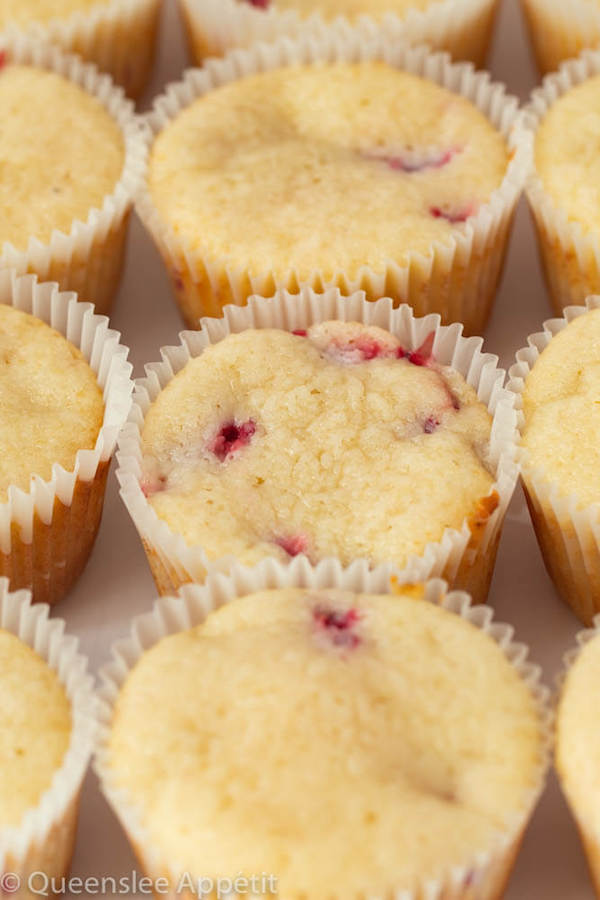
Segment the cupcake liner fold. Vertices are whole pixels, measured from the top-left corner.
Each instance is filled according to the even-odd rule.
[[[570,798],[564,774],[558,764],[556,765],[559,782],[575,821],[584,849],[591,877],[594,884],[596,895],[600,897],[600,834],[595,826]],[[558,703],[569,671],[575,663],[585,645],[600,635],[600,615],[596,615],[591,622],[590,627],[579,632],[576,637],[576,645],[564,654],[563,661],[563,669],[559,674],[556,680],[556,685],[559,696]],[[559,737],[557,733],[557,743]]]
[[[585,48],[597,47],[600,42],[600,9],[594,0],[571,0],[566,4],[561,0],[521,0],[522,6],[538,68],[541,74],[554,72],[563,61],[575,57]]]
[[[584,303],[587,296],[600,292],[600,236],[593,232],[585,230],[579,222],[569,219],[565,211],[558,207],[546,191],[541,178],[533,165],[527,181],[526,193],[536,228],[541,261],[553,309],[559,316],[568,305]],[[534,91],[525,110],[525,126],[529,133],[534,147],[536,133],[542,121],[557,100],[575,86],[600,73],[600,52],[587,50],[577,59],[570,60],[562,65],[559,72],[547,77],[541,86]],[[600,23],[600,7],[596,15]],[[566,16],[572,10],[563,9]]]
[[[318,291],[337,286],[345,295],[363,289],[370,300],[391,295],[397,303],[408,302],[419,315],[437,311],[445,322],[462,321],[467,333],[481,333],[488,318],[500,277],[513,214],[531,164],[532,136],[524,127],[517,99],[507,95],[503,85],[491,82],[488,73],[476,73],[470,64],[452,64],[446,54],[430,54],[425,47],[412,48],[391,39],[384,28],[372,29],[367,36],[363,30],[331,26],[318,36],[304,34],[294,39],[283,38],[270,45],[260,45],[231,52],[223,59],[210,59],[202,69],[189,70],[182,81],[169,87],[155,102],[153,111],[147,115],[145,174],[137,196],[136,209],[160,251],[172,280],[176,298],[187,326],[194,327],[201,315],[219,316],[227,303],[243,305],[252,293],[268,296],[276,290],[296,291],[304,284]],[[282,275],[272,271],[252,272],[233,263],[231,259],[212,257],[200,239],[194,248],[163,221],[153,201],[147,180],[149,154],[156,135],[192,101],[216,88],[249,75],[286,66],[324,62],[354,62],[378,59],[405,71],[429,79],[470,100],[506,138],[511,156],[503,181],[479,210],[443,242],[434,242],[428,255],[409,251],[404,264],[390,259],[381,272],[364,265],[354,276],[342,270],[314,271],[303,280],[292,267]]]
[[[522,482],[539,545],[548,572],[562,598],[583,622],[590,624],[595,614],[600,611],[600,504],[582,506],[576,495],[562,493],[559,484],[540,466],[534,466],[526,449],[520,446],[516,455],[521,467]],[[563,318],[551,319],[543,323],[543,331],[528,336],[528,346],[516,352],[516,362],[509,371],[508,389],[515,393],[519,430],[523,429],[522,395],[526,379],[539,356],[555,335],[564,329],[570,321],[590,310],[600,308],[600,297],[589,297],[585,305],[565,308]]]
[[[417,44],[427,44],[431,49],[448,51],[454,59],[472,60],[479,68],[484,66],[492,34],[495,15],[498,5],[497,0],[439,0],[423,10],[411,8],[402,16],[389,11],[379,21],[365,13],[352,22],[344,15],[336,16],[335,26],[350,30],[358,26],[368,38],[382,26],[392,39]],[[300,34],[320,35],[332,24],[317,11],[304,19],[298,10],[263,9],[239,0],[178,0],[188,38],[191,52],[198,65],[208,56],[220,56],[232,49],[249,46],[259,42],[271,42],[282,36],[295,37]]]
[[[13,891],[14,882],[7,881],[3,888],[18,897],[28,896],[27,877],[34,872],[43,871],[50,877],[60,878],[67,873],[74,843],[78,809],[79,792],[93,747],[97,730],[97,700],[93,690],[93,680],[87,669],[87,660],[78,651],[78,639],[66,634],[64,620],[49,617],[49,607],[42,604],[32,605],[30,593],[23,590],[9,594],[7,579],[0,577],[0,627],[16,636],[40,655],[57,674],[71,704],[72,728],[70,743],[62,763],[36,806],[28,810],[19,825],[0,828],[0,872],[21,879],[21,890]]]
[[[143,171],[145,147],[140,125],[135,116],[133,105],[113,83],[109,77],[100,73],[94,65],[84,63],[79,57],[63,54],[59,49],[18,33],[2,33],[0,37],[0,54],[6,61],[45,69],[66,78],[97,99],[120,127],[124,145],[124,160],[121,175],[111,194],[107,195],[99,208],[91,207],[85,221],[74,220],[68,234],[55,228],[47,244],[31,236],[26,250],[19,250],[8,241],[0,249],[0,268],[12,268],[20,274],[34,273],[44,280],[58,282],[62,290],[76,290],[82,299],[93,302],[99,312],[103,313],[109,310],[118,287],[123,266],[128,222],[134,196]]]
[[[442,326],[437,314],[418,319],[406,304],[396,309],[389,297],[370,303],[362,292],[344,298],[336,288],[319,295],[305,287],[298,296],[279,291],[273,298],[251,297],[246,307],[226,306],[223,319],[202,319],[199,331],[181,332],[179,346],[161,349],[162,362],[146,366],[146,377],[137,381],[132,409],[119,441],[117,477],[121,487],[121,495],[141,537],[159,590],[162,594],[175,592],[185,582],[202,582],[210,571],[228,571],[235,561],[232,555],[210,562],[201,546],[189,546],[159,518],[139,487],[142,470],[141,433],[146,413],[160,392],[189,359],[200,355],[206,347],[222,340],[229,334],[249,329],[278,328],[289,331],[304,329],[315,323],[330,320],[355,321],[378,326],[392,332],[405,347],[418,348],[431,332],[435,332],[433,352],[438,362],[456,368],[477,392],[493,417],[490,450],[490,460],[495,481],[489,496],[495,500],[488,514],[484,500],[480,522],[464,522],[460,530],[447,529],[439,542],[428,544],[422,556],[411,557],[405,569],[407,580],[424,580],[433,576],[443,576],[452,584],[469,590],[477,601],[484,601],[487,596],[504,517],[516,483],[516,415],[513,396],[503,388],[505,372],[497,367],[498,357],[482,352],[482,338],[463,338],[461,325]]]
[[[119,333],[111,329],[107,318],[95,315],[92,304],[78,302],[74,293],[59,293],[57,285],[52,283],[38,283],[35,276],[17,277],[13,271],[0,270],[0,303],[7,304],[39,318],[58,331],[80,350],[96,375],[104,397],[105,409],[103,422],[94,449],[78,450],[73,469],[68,471],[56,463],[48,482],[33,474],[28,492],[13,486],[9,488],[7,501],[0,504],[0,575],[8,576],[13,587],[27,587],[33,590],[33,600],[55,603],[64,595],[81,572],[90,553],[100,522],[107,473],[119,432],[129,413],[133,386],[127,348],[121,344]]]
[[[40,41],[56,45],[66,52],[78,54],[86,60],[96,64],[100,70],[109,74],[117,84],[121,85],[129,96],[136,98],[141,94],[149,78],[154,58],[156,39],[162,0],[102,0],[88,9],[78,10],[64,17],[56,17],[46,22],[33,22],[22,25],[9,25],[4,32],[13,38],[23,33]]]
[[[116,642],[112,648],[112,661],[101,670],[100,707],[100,733],[94,765],[104,793],[116,813],[146,872],[152,877],[164,876],[171,880],[171,898],[177,895],[173,888],[182,872],[176,861],[162,859],[159,851],[151,843],[140,821],[139,812],[129,800],[126,791],[119,787],[109,765],[108,743],[114,706],[126,678],[144,652],[167,635],[199,625],[216,608],[238,597],[262,590],[289,587],[312,589],[335,588],[365,593],[393,593],[396,578],[390,565],[369,569],[364,561],[357,561],[345,569],[335,560],[324,560],[315,567],[299,556],[288,565],[266,559],[254,568],[234,566],[228,575],[210,574],[203,586],[189,585],[182,588],[177,597],[162,597],[151,612],[134,620],[129,637]],[[494,846],[450,870],[444,879],[430,879],[412,890],[395,890],[390,886],[389,896],[404,900],[470,900],[499,896],[510,873],[526,825],[543,789],[552,742],[552,715],[549,704],[549,692],[540,682],[540,668],[528,662],[528,648],[523,644],[513,642],[513,627],[494,622],[490,608],[472,607],[470,597],[464,592],[446,593],[446,583],[436,578],[424,586],[423,601],[438,604],[467,620],[493,638],[530,689],[539,713],[542,748],[535,783],[504,832],[499,832]],[[232,899],[243,896],[233,892]]]

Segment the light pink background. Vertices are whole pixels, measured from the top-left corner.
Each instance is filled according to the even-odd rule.
[[[114,475],[110,481],[102,529],[89,566],[71,596],[61,604],[56,613],[66,618],[69,630],[80,636],[83,651],[89,655],[94,672],[106,659],[111,641],[127,632],[131,617],[147,610],[154,600],[155,590],[138,537],[118,497]],[[499,619],[515,624],[517,637],[531,646],[532,658],[543,666],[546,682],[552,684],[564,652],[572,645],[580,624],[559,601],[544,570],[520,489],[518,489],[507,519],[490,598]],[[594,896],[574,826],[553,777],[528,833],[508,890],[506,900],[593,900]],[[128,263],[112,321],[129,345],[137,376],[143,374],[143,364],[158,359],[160,345],[175,343],[182,325],[174,306],[163,267],[151,243],[136,220],[131,231]],[[522,200],[515,227],[504,280],[486,337],[487,350],[498,354],[507,369],[529,333],[539,330],[543,320],[551,315],[541,278],[528,210]],[[89,774],[84,792],[79,836],[72,875],[117,877],[128,874],[136,864],[119,826],[99,792],[94,775]],[[503,0],[490,67],[495,78],[506,82],[511,90],[524,99],[537,81],[516,0]],[[186,64],[186,51],[173,0],[166,1],[156,73],[142,106],[147,106],[166,83],[177,78]]]

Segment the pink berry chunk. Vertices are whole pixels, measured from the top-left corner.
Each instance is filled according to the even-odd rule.
[[[438,169],[447,165],[460,150],[453,148],[443,151],[407,152],[401,155],[383,155],[373,154],[370,158],[375,160],[379,160],[385,163],[394,171],[400,171],[411,174],[432,169]]]
[[[291,557],[295,557],[301,554],[306,554],[308,549],[308,539],[303,535],[295,535],[291,536],[278,537],[274,542],[280,547]]]
[[[7,62],[6,51],[2,50],[0,50],[0,70],[5,66]]]
[[[248,444],[256,431],[256,425],[254,421],[249,420],[241,424],[234,422],[230,422],[222,426],[220,430],[209,445],[209,450],[222,462]]]
[[[333,343],[328,354],[341,361],[348,363],[356,363],[367,362],[376,359],[404,358],[405,352],[401,347],[387,346],[368,335],[363,334],[345,344],[338,341]]]
[[[313,617],[317,626],[335,646],[352,649],[359,645],[361,640],[356,631],[356,627],[361,618],[359,611],[353,608],[341,611],[318,605],[313,612]]]
[[[148,498],[155,494],[166,490],[167,484],[167,476],[160,474],[162,475],[145,475],[140,482],[140,486],[145,497]]]
[[[430,434],[434,433],[437,428],[440,424],[440,421],[436,418],[430,415],[423,424],[423,430],[425,434]]]
[[[474,212],[473,206],[468,206],[461,209],[451,210],[440,208],[442,207],[432,206],[429,211],[434,218],[443,218],[451,224],[457,224],[465,222]]]
[[[303,329],[297,329],[292,332],[293,335],[305,338],[307,337],[307,330]]]
[[[246,0],[249,4],[255,7],[264,9],[268,8],[270,4],[270,0]]]
[[[408,354],[409,362],[417,366],[430,366],[435,360],[432,352],[435,337],[435,333],[431,332],[427,337],[420,347]]]

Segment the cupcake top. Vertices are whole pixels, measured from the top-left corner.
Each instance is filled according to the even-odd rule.
[[[56,18],[64,19],[77,12],[86,12],[99,5],[108,5],[113,0],[0,0],[0,29],[12,24],[27,25],[37,22],[44,23]]]
[[[437,0],[239,0],[262,9],[273,9],[278,11],[291,10],[297,10],[304,18],[318,12],[326,19],[332,19],[342,15],[352,20],[361,15],[367,14],[375,18],[380,18],[386,13],[395,13],[404,16],[410,9],[425,10]]]
[[[149,191],[161,217],[194,250],[257,274],[271,270],[279,277],[293,268],[302,280],[318,269],[330,279],[340,268],[353,278],[363,265],[383,271],[391,259],[404,264],[410,251],[429,252],[434,241],[447,241],[502,183],[508,163],[507,143],[472,103],[434,83],[379,62],[293,66],[237,80],[197,99],[173,119],[154,140],[149,165]]]
[[[578,818],[586,820],[588,828],[600,835],[600,636],[596,635],[590,642],[585,644],[575,662],[568,672],[561,696],[557,717],[557,735],[556,762],[563,787],[570,802],[577,811]]]
[[[87,221],[91,209],[102,207],[105,197],[113,192],[120,178],[125,158],[124,140],[118,124],[97,99],[66,78],[46,70],[24,65],[6,63],[0,65],[0,170],[2,174],[0,181],[0,246],[8,241],[18,250],[26,250],[31,236],[47,244],[54,230],[69,233],[75,220]]]
[[[60,767],[69,745],[71,730],[70,704],[58,677],[41,657],[11,633],[0,628],[0,828],[18,825],[28,809],[37,805],[43,793],[51,784],[54,774]]]
[[[6,502],[9,486],[15,485],[25,491],[29,489],[31,477],[36,475],[47,481],[52,475],[52,466],[57,463],[72,471],[78,450],[94,448],[103,420],[104,411],[103,396],[95,375],[79,350],[56,331],[37,318],[8,306],[0,305],[0,502]]]
[[[166,637],[144,654],[127,677],[116,703],[108,747],[108,767],[117,786],[125,789],[153,846],[164,859],[195,875],[273,873],[281,897],[323,898],[323,885],[335,885],[336,896],[384,896],[446,873],[450,866],[470,864],[478,851],[490,849],[497,834],[523,812],[540,774],[542,731],[531,692],[492,639],[462,618],[406,593],[380,596],[289,588],[256,593],[224,606],[197,628]]]
[[[597,150],[600,139],[600,76],[595,76],[570,89],[553,104],[539,126],[535,141],[535,159],[536,169],[545,190],[555,205],[566,213],[569,219],[580,223],[588,231],[600,232],[600,155]]]
[[[600,308],[575,318],[561,331],[556,333],[536,361],[526,381],[522,396],[524,420],[521,443],[527,454],[529,466],[543,469],[547,477],[556,483],[562,495],[575,495],[581,507],[600,501],[600,486],[598,475],[600,454]]]
[[[303,552],[314,562],[332,554],[347,563],[358,557],[402,565],[411,554],[421,554],[428,542],[441,540],[446,527],[460,528],[467,517],[476,529],[498,504],[488,461],[491,416],[459,372],[437,364],[432,353],[433,333],[419,350],[409,351],[390,332],[356,323],[326,322],[296,334],[275,329],[247,330],[214,344],[188,363],[166,386],[147,412],[142,433],[143,469],[142,487],[157,515],[191,545],[200,545],[211,560],[230,554],[249,564],[269,555],[284,560]]]

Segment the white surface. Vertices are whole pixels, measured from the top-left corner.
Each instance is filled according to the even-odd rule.
[[[94,672],[106,659],[110,642],[128,631],[130,618],[150,608],[156,594],[140,541],[118,497],[114,473],[110,480],[102,528],[91,560],[76,588],[56,611],[66,618],[69,630],[81,636],[82,650],[89,655]],[[581,626],[559,600],[544,569],[522,495],[518,489],[507,518],[490,598],[498,619],[515,625],[517,637],[532,646],[532,658],[543,666],[546,683],[552,683],[563,657]],[[593,900],[594,896],[573,822],[553,778],[531,824],[505,898],[511,900]],[[175,343],[181,324],[160,259],[138,222],[133,222],[127,267],[111,324],[122,331],[138,376],[143,374],[143,364],[158,359],[160,345]],[[551,314],[541,278],[529,215],[522,201],[513,235],[505,275],[492,320],[486,335],[486,350],[499,354],[507,368],[529,333],[536,331]],[[79,837],[72,874],[79,877],[129,875],[136,863],[118,824],[97,789],[95,777],[90,774],[84,789]],[[536,80],[517,0],[503,0],[491,62],[492,74],[524,99]],[[166,82],[177,78],[186,64],[186,52],[173,1],[167,0],[155,77],[145,99],[145,107]]]

